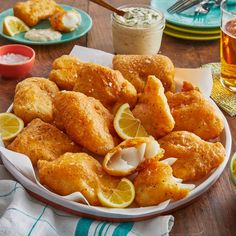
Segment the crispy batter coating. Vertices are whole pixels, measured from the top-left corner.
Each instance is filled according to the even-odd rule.
[[[164,158],[174,157],[179,159],[172,165],[174,176],[182,179],[187,181],[190,180],[198,180],[204,177],[210,173],[210,171],[219,166],[223,162],[225,155],[225,150],[223,146],[220,142],[213,143],[207,142],[203,140],[196,135],[190,132],[184,131],[175,131],[158,140],[161,146],[165,151]]]
[[[30,1],[22,2],[17,2],[15,5],[13,9],[14,13],[14,15],[22,20],[29,26],[33,26],[39,23],[39,21],[47,19],[58,11],[61,11],[62,9],[55,1],[51,0],[28,0]]]
[[[46,160],[50,161],[55,159],[66,152],[75,152],[81,150],[73,141],[68,138],[68,136],[54,126],[50,124],[46,123],[41,120],[37,118],[30,122],[8,147],[11,150],[27,155],[31,160],[33,165],[35,166],[38,160]]]
[[[67,55],[63,55],[55,60],[53,63],[53,69],[50,73],[49,75],[49,79],[57,84],[60,89],[67,90],[73,90],[74,85],[77,80],[77,72],[78,68],[82,65],[82,62],[77,58],[73,56]]]
[[[90,151],[100,155],[104,155],[115,146],[115,142],[111,132],[113,132],[113,116],[109,112],[99,101],[94,98],[90,97],[78,92],[62,91],[57,94],[54,100],[54,104],[56,109],[57,109],[67,133],[73,140],[86,148]]]
[[[80,25],[82,20],[79,12],[73,9],[74,10],[64,11],[59,11],[51,17],[50,16],[50,21],[51,27],[55,30],[63,32],[70,32],[75,30]]]
[[[164,163],[158,161],[153,159],[148,162],[146,167],[140,171],[134,180],[135,191],[136,193],[135,200],[138,205],[142,207],[147,206],[156,205],[169,199],[178,200],[186,197],[190,189],[182,187],[180,183],[177,183],[172,174],[172,170],[170,166]]]
[[[98,189],[102,189],[104,191],[108,191],[108,189],[116,187],[120,180],[120,179],[107,175],[103,170],[101,164],[97,160],[90,156],[86,153],[66,153],[55,160],[50,162],[43,160],[38,161],[39,178],[41,183],[48,186],[51,190],[61,195],[66,195],[70,194],[74,192],[81,192],[91,205],[101,205],[97,196]]]
[[[209,140],[218,137],[224,128],[224,124],[222,115],[218,112],[216,110],[212,104],[205,98],[203,96],[199,91],[191,87],[189,83],[184,83],[183,87],[183,91],[175,94],[168,92],[166,94],[171,111],[175,121],[175,125],[174,130],[177,131],[182,130],[189,131],[194,133],[200,137],[205,140]]]
[[[52,99],[59,90],[57,86],[54,82],[48,80],[48,79],[37,77],[31,77],[33,78],[28,78],[17,84],[15,91],[13,106],[14,113],[18,116],[23,119],[25,123],[27,123],[36,118],[39,118],[46,122],[53,122],[53,112]]]
[[[139,119],[146,130],[149,134],[156,138],[160,138],[173,130],[175,123],[170,111],[168,103],[164,93],[164,89],[161,81],[154,76],[149,76],[146,83],[143,94],[141,94],[137,104],[132,112],[135,117]]]
[[[174,70],[174,66],[172,62],[168,57],[161,55],[153,55],[149,56],[145,55],[117,55],[113,57],[113,68],[120,71],[126,79],[130,81],[135,87],[138,92],[142,92],[144,88],[146,80],[149,75],[155,75],[159,79],[160,79],[165,89],[165,92],[170,91],[175,92]]]
[[[78,78],[75,85],[73,90],[80,92],[97,99],[107,108],[109,109],[117,103],[129,103],[131,107],[136,103],[137,97],[137,93],[134,87],[129,81],[125,80],[121,73],[118,71],[113,70],[107,67],[102,66],[94,63],[84,63],[78,72]]]

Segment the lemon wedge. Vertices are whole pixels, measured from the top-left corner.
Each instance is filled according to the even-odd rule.
[[[117,133],[121,138],[126,139],[137,137],[148,137],[148,134],[142,125],[139,119],[136,119],[133,115],[131,111],[128,103],[124,103],[126,104],[121,105],[116,114],[114,120],[114,127]]]
[[[7,113],[0,113],[0,134],[2,138],[2,140],[6,141],[11,139],[17,136],[17,134],[21,132],[24,127],[24,123],[22,119],[11,113],[5,112]]]
[[[127,207],[133,202],[135,195],[135,189],[133,184],[130,180],[126,178],[122,178],[118,185],[115,189],[111,189],[108,193],[102,192],[103,191],[98,192],[98,197],[101,203],[104,207],[115,208],[123,208]]]
[[[29,31],[30,28],[20,19],[14,16],[7,16],[4,18],[3,25],[3,32],[8,35],[10,36],[14,36],[14,35],[22,32]]]

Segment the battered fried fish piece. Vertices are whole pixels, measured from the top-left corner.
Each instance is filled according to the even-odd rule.
[[[38,166],[40,182],[44,185],[48,186],[51,190],[58,194],[63,195],[68,195],[74,192],[81,192],[91,205],[100,205],[100,203],[97,194],[99,189],[106,191],[111,188],[115,188],[119,184],[120,179],[110,176],[104,172],[101,165],[97,160],[85,153],[70,153],[68,152],[63,155],[57,159],[50,162],[43,160],[38,161]]]
[[[112,135],[114,131],[113,130],[113,117],[110,113],[99,101],[94,98],[90,97],[78,92],[62,91],[57,94],[54,100],[54,104],[56,109],[57,109],[67,133],[71,138],[72,140],[88,149],[90,151],[100,155],[104,155],[115,146],[115,140]]]
[[[173,157],[178,158],[176,162],[172,165],[173,173],[175,177],[180,178],[186,181],[191,180],[198,180],[204,177],[210,173],[213,169],[217,167],[223,162],[225,155],[225,150],[223,146],[220,142],[213,143],[207,142],[203,140],[196,135],[190,132],[184,131],[175,131],[158,140],[159,144],[165,151],[164,158]]]
[[[126,79],[132,83],[135,87],[138,92],[142,92],[144,88],[146,80],[149,75],[155,75],[159,79],[160,79],[165,89],[165,92],[170,91],[175,92],[174,70],[174,66],[172,62],[167,56],[159,55],[153,55],[149,56],[145,55],[117,55],[113,57],[113,68],[120,71]]]
[[[53,70],[50,72],[49,77],[50,80],[55,82],[61,90],[73,90],[74,85],[77,80],[77,71],[79,67],[80,67],[82,63],[78,58],[68,55],[63,55],[55,60],[53,63]]]
[[[82,20],[81,16],[79,12],[73,9],[74,10],[64,11],[60,11],[53,15],[50,19],[50,23],[53,29],[58,31],[65,32],[69,32],[73,31],[80,26]]]
[[[15,114],[24,120],[25,124],[29,122],[36,118],[39,118],[46,122],[53,122],[53,110],[52,99],[59,90],[57,86],[54,82],[50,81],[47,79],[39,77],[32,77],[28,78],[17,84],[15,91],[15,94],[13,104],[13,109]]]
[[[28,156],[32,162],[34,166],[36,165],[38,160],[46,160],[51,161],[57,158],[66,152],[76,152],[81,150],[72,140],[68,138],[68,136],[54,126],[50,124],[46,123],[41,120],[37,118],[30,122],[8,147],[11,150],[17,152],[22,153]]]
[[[166,94],[171,111],[175,121],[175,125],[174,130],[177,131],[183,130],[192,132],[200,137],[205,140],[209,140],[218,137],[224,128],[224,124],[222,115],[218,112],[212,104],[196,89],[188,83],[183,83],[183,91],[178,93],[174,93],[168,92]]]
[[[173,176],[171,167],[167,164],[158,161],[152,158],[147,164],[147,166],[138,173],[134,180],[135,192],[136,192],[135,201],[140,207],[156,205],[169,199],[178,200],[186,197],[193,186],[191,185],[184,185],[177,182]]]
[[[168,106],[167,100],[164,93],[164,88],[160,80],[153,76],[148,76],[147,82],[143,93],[140,97],[137,104],[132,112],[135,117],[139,119],[144,127],[148,133],[157,139],[163,136],[172,131],[175,123],[170,111],[169,104]]]
[[[131,107],[136,103],[137,97],[137,93],[134,87],[129,81],[125,80],[121,73],[118,71],[113,70],[107,67],[102,66],[94,63],[84,63],[78,72],[78,78],[76,82],[73,90],[80,92],[97,99],[108,109],[112,108],[116,103],[129,103]]]
[[[63,8],[58,5],[55,1],[51,0],[28,0],[30,1],[22,2],[17,2],[14,7],[13,9],[14,13],[14,17],[15,16],[19,18],[23,21],[29,26],[33,26],[37,24],[42,20],[48,19],[50,17],[57,12],[63,10]]]

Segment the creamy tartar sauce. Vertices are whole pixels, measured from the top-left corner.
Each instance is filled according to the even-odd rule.
[[[6,53],[8,54],[0,55],[0,64],[19,64],[24,62],[30,59],[29,57],[19,54],[11,53]]]
[[[162,15],[158,12],[152,9],[140,7],[132,7],[128,8],[122,8],[123,11],[126,12],[124,16],[120,16],[116,14],[114,14],[117,21],[119,23],[123,24],[127,26],[147,27],[152,24],[158,21],[162,18]]]
[[[133,5],[129,7],[125,6],[119,8],[126,12],[124,16],[120,16],[114,13],[112,19],[112,25],[113,45],[115,53],[120,54],[143,54],[147,55],[154,54],[158,53],[161,44],[162,36],[165,25],[165,19],[163,13],[148,6],[142,7],[138,7]]]
[[[47,41],[56,40],[60,39],[62,35],[61,33],[50,28],[46,29],[33,29],[25,33],[24,37],[32,41]]]

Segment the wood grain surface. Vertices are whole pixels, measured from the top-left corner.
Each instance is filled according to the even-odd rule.
[[[175,220],[175,225],[170,235],[175,236],[185,235],[222,236],[236,235],[236,194],[233,193],[229,178],[228,166],[223,174],[217,182],[208,192],[204,194],[193,203],[186,207],[173,213]],[[47,46],[33,46],[36,52],[36,62],[30,76],[40,76],[47,77],[51,67],[52,61],[56,58],[64,54],[68,54],[76,44],[102,50],[113,53],[111,30],[111,19],[109,11],[100,7],[93,3],[86,0],[65,0],[58,2],[80,8],[88,12],[91,16],[93,20],[93,26],[91,31],[85,36],[77,40],[62,44]],[[170,57],[176,67],[185,67],[194,68],[210,62],[219,62],[219,40],[203,42],[188,41],[179,39],[164,35],[161,48],[161,53]],[[0,78],[0,112],[5,111],[13,101],[15,85],[21,80],[7,79]],[[225,114],[230,126],[233,140],[232,153],[236,150],[236,119]],[[117,1],[113,0],[107,1],[115,6],[131,3],[149,3],[149,1],[143,0],[121,0]],[[2,0],[0,6],[0,12],[13,6],[16,0],[10,0],[4,1]],[[0,37],[0,46],[12,43]]]

